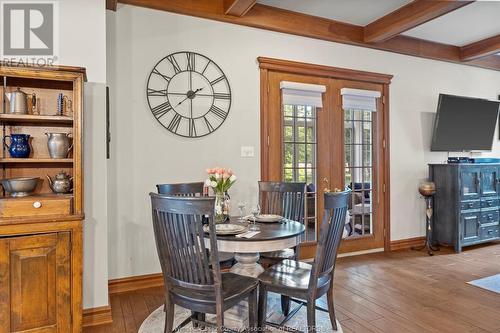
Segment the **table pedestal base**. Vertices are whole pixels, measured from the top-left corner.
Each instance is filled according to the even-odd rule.
[[[262,273],[264,269],[258,262],[260,256],[259,253],[235,253],[235,258],[237,262],[229,271],[236,274],[244,275],[245,276],[256,277]]]

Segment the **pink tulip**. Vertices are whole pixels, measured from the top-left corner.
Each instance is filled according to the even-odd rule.
[[[227,174],[228,172],[229,176],[233,175],[233,173],[232,169],[228,168],[230,169],[227,169]]]
[[[230,175],[226,172],[224,173],[223,174],[223,178],[224,180],[229,179],[231,175]]]

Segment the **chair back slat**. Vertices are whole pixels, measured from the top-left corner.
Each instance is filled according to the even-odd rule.
[[[183,196],[198,197],[203,196],[203,192],[204,184],[203,182],[196,182],[192,183],[188,183],[168,184],[160,184],[156,185],[158,193],[161,194],[176,196]]]
[[[297,221],[302,223],[304,219],[305,183],[301,182],[297,183],[287,182],[269,182],[259,181],[259,202],[261,206],[261,210],[263,214],[275,214],[280,215],[287,219]]]
[[[208,287],[220,283],[220,268],[218,262],[218,256],[213,217],[214,204],[215,198],[211,197],[202,197],[198,198],[190,197],[168,196],[151,193],[153,224],[158,253],[167,288],[174,286],[190,286],[200,290],[216,290]],[[211,264],[206,252],[202,219],[205,215],[208,219],[210,231],[210,248],[213,258]]]
[[[325,193],[324,198],[324,202],[325,212],[320,231],[320,238],[317,246],[317,250],[312,274],[311,283],[316,284],[318,279],[323,277],[333,272],[345,224],[345,220],[348,207],[348,202],[351,191],[345,191],[343,192]]]

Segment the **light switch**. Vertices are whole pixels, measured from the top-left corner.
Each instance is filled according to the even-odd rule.
[[[252,146],[241,146],[241,157],[254,157],[254,147]]]

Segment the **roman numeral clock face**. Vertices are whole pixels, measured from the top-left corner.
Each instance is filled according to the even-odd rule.
[[[158,62],[150,74],[147,85],[147,97],[149,106],[154,117],[169,131],[182,137],[200,137],[210,134],[220,127],[228,116],[231,104],[231,92],[229,83],[225,75],[218,65],[203,55],[191,52],[179,52],[168,55]]]

